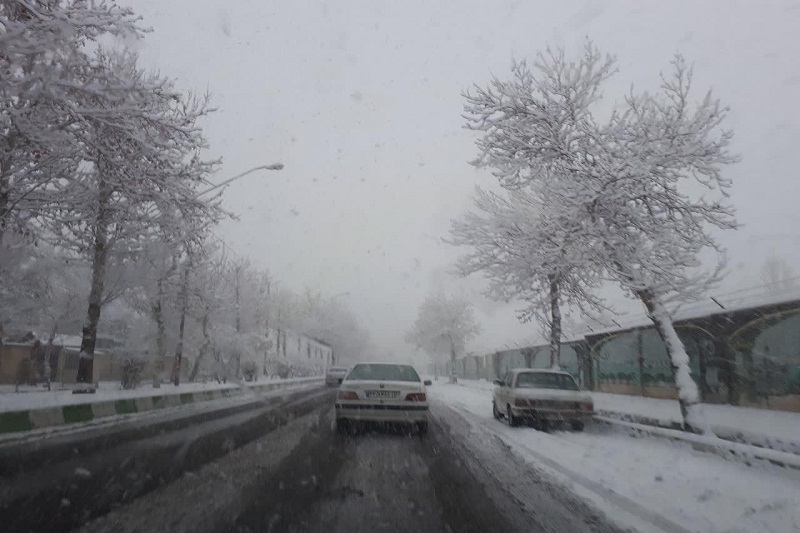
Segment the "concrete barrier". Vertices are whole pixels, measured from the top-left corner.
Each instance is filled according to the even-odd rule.
[[[245,385],[244,387],[166,394],[163,389],[154,389],[153,395],[108,400],[104,399],[94,402],[26,410],[0,412],[0,434],[15,433],[60,425],[81,423],[116,415],[122,415],[180,406],[225,398],[241,396],[247,392],[259,393],[298,385],[318,383],[322,384],[324,377],[314,377],[312,378],[301,378],[283,381],[272,381]]]

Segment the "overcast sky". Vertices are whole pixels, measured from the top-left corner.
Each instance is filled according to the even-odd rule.
[[[402,337],[426,293],[433,289],[462,290],[474,295],[485,331],[471,349],[487,352],[538,338],[538,327],[516,323],[513,305],[497,305],[480,298],[481,282],[455,282],[448,272],[458,252],[440,243],[451,221],[468,207],[473,186],[492,184],[492,177],[467,165],[475,155],[474,134],[463,129],[461,92],[473,83],[485,84],[492,74],[507,76],[511,59],[529,58],[549,44],[575,50],[587,35],[604,51],[618,56],[620,72],[604,92],[610,105],[631,86],[654,88],[676,50],[694,63],[696,95],[711,87],[732,109],[728,126],[736,130],[735,148],[743,160],[726,172],[734,181],[733,197],[743,228],[721,237],[731,253],[731,271],[722,292],[760,283],[760,270],[767,255],[778,255],[800,267],[800,182],[796,163],[800,141],[800,2],[724,1],[621,2],[567,1],[380,1],[127,0],[153,31],[139,46],[143,63],[177,79],[181,88],[212,92],[219,111],[204,122],[212,155],[224,158],[218,181],[257,165],[283,161],[284,171],[250,175],[227,188],[224,204],[241,218],[222,227],[219,235],[240,255],[269,270],[280,282],[298,291],[306,285],[347,300],[378,343],[403,353]]]

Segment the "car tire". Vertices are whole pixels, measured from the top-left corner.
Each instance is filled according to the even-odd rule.
[[[510,405],[507,405],[507,412],[506,416],[510,427],[515,427],[519,426],[519,419],[513,415]]]
[[[573,421],[571,424],[572,429],[579,432],[584,430],[585,424],[584,426],[584,422],[580,421]]]
[[[418,422],[417,425],[417,432],[419,436],[425,436],[428,432],[428,422],[426,421],[424,422]]]
[[[494,401],[492,403],[492,410],[494,419],[499,420],[501,419],[502,415],[498,409]]]

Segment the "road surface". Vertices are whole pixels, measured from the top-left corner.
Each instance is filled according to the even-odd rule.
[[[445,405],[435,404],[429,435],[422,438],[396,430],[369,431],[347,436],[335,434],[330,401],[274,431],[115,510],[84,525],[79,531],[90,533],[113,531],[122,533],[167,530],[175,532],[377,532],[468,532],[472,531],[535,532],[620,531],[602,515],[522,461],[498,441],[496,447],[470,446],[469,425]]]
[[[473,426],[445,403],[433,402],[430,431],[425,438],[398,430],[367,430],[355,435],[338,435],[333,428],[332,390],[318,389],[292,393],[265,405],[219,411],[219,416],[205,416],[140,428],[138,437],[131,427],[106,429],[110,436],[105,444],[98,437],[98,427],[88,433],[85,447],[77,436],[65,437],[61,449],[54,443],[37,447],[37,455],[50,448],[55,459],[37,468],[28,465],[18,472],[8,463],[0,471],[0,520],[4,531],[156,532],[258,532],[468,532],[472,531],[535,532],[619,531],[606,517],[513,453],[499,440],[475,439]],[[23,448],[3,457],[26,457]]]

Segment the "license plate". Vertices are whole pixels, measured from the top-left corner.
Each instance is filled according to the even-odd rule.
[[[376,398],[389,398],[387,399],[397,398],[399,395],[399,391],[389,391],[381,390],[379,391],[366,391],[366,398],[371,399]]]

